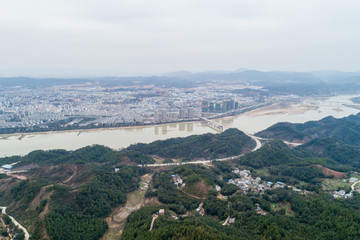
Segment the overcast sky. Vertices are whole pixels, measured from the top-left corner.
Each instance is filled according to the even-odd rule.
[[[240,68],[255,69],[268,71],[273,70],[300,71],[327,70],[360,71],[360,0],[354,0],[181,0],[31,0],[0,0],[0,75],[47,75],[52,76],[77,74],[90,75],[141,75],[158,74],[181,70],[195,71],[218,70],[234,70]]]

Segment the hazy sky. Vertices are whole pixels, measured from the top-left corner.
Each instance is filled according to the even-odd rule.
[[[360,0],[354,0],[181,0],[31,0],[0,0],[0,75],[67,75],[72,74],[95,75],[139,75],[156,74],[181,70],[197,71],[214,70],[233,70],[240,68],[267,70],[288,70],[299,71],[326,70],[360,71]]]

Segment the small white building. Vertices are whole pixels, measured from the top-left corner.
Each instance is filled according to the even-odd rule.
[[[12,165],[6,164],[4,165],[2,165],[1,168],[8,170],[12,169],[14,167]]]

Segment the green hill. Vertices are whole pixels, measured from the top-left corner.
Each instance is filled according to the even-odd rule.
[[[85,239],[100,239],[108,228],[106,219],[115,217],[111,213],[125,203],[127,194],[146,185],[140,182],[140,176],[151,172],[152,179],[146,192],[144,202],[145,206],[134,212],[127,219],[122,239],[282,239],[331,239],[360,239],[360,194],[355,192],[352,199],[334,199],[323,186],[324,182],[335,181],[350,189],[349,183],[333,176],[325,175],[319,165],[338,171],[359,170],[359,149],[343,142],[348,139],[337,132],[343,129],[356,131],[355,122],[359,120],[356,115],[343,120],[328,118],[311,123],[277,125],[272,128],[275,134],[297,139],[314,138],[303,145],[295,148],[289,148],[284,142],[277,140],[270,141],[254,152],[249,151],[255,147],[255,142],[239,130],[230,129],[220,134],[208,134],[135,145],[121,151],[116,151],[103,146],[90,146],[73,151],[58,150],[46,151],[35,151],[25,156],[0,158],[0,164],[18,162],[14,169],[31,169],[25,173],[19,173],[28,180],[20,180],[15,176],[0,175],[0,205],[8,207],[8,212],[29,229],[33,240],[48,239],[60,240]],[[184,165],[160,168],[147,168],[137,167],[138,164],[155,163],[151,155],[172,158],[212,158],[238,155],[246,152],[250,152],[236,160],[219,162],[214,160],[211,165]],[[247,169],[252,177],[240,181],[250,181],[249,191],[244,193],[239,182],[232,184],[232,179],[240,178],[240,174],[233,172],[234,168]],[[165,215],[159,215],[154,224],[152,231],[149,231],[152,215],[160,209],[165,209]],[[288,185],[276,189],[271,183],[268,187],[268,180],[274,183],[280,181]],[[237,219],[229,226],[223,226],[224,221],[231,218]],[[318,136],[331,134],[338,138],[322,138]],[[179,185],[174,184],[179,178],[183,181]],[[347,126],[350,122],[354,122],[354,126]],[[262,178],[257,182],[253,181],[258,177]]]
[[[133,145],[128,148],[130,150],[135,150],[145,154],[156,155],[167,158],[215,158],[229,156],[239,155],[243,153],[248,152],[255,147],[256,144],[253,140],[238,129],[229,129],[219,134],[211,134],[195,135],[184,138],[174,138],[166,140],[156,141],[149,144],[139,144]]]
[[[99,239],[107,229],[107,224],[104,219],[110,214],[113,209],[126,202],[126,194],[138,188],[141,175],[145,174],[146,169],[121,163],[132,161],[137,164],[143,161],[153,162],[152,158],[134,151],[127,151],[119,152],[100,146],[92,146],[73,151],[56,150],[52,151],[35,151],[23,157],[15,157],[21,162],[14,168],[33,168],[25,173],[19,173],[28,180],[2,177],[0,181],[0,205],[8,207],[8,212],[24,225],[30,232],[33,240],[44,239]],[[0,161],[7,162],[15,158],[5,158]],[[118,171],[113,171],[116,166]]]
[[[359,146],[360,142],[360,112],[359,114],[339,119],[330,116],[318,121],[310,121],[302,124],[284,123],[279,123],[274,125],[270,127],[265,130],[259,132],[255,135],[262,137],[267,138],[275,138],[282,139],[287,141],[306,142],[316,138],[332,138],[340,141],[350,146]]]
[[[348,146],[337,140],[328,138],[324,139],[325,138],[317,138],[307,143],[296,148],[296,149],[301,150],[307,150],[314,154],[315,156],[320,157],[327,157],[332,159],[340,163],[352,166],[360,169],[360,150],[357,148]]]

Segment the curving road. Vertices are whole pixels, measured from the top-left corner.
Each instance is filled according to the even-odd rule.
[[[142,165],[140,164],[137,166],[142,167],[154,167],[173,166],[179,165],[194,164],[208,164],[212,162],[213,161],[227,161],[236,159],[241,157],[246,154],[243,154],[239,155],[225,158],[215,159],[209,160],[195,161],[176,163],[170,163],[150,164],[144,164]],[[271,139],[267,139],[255,136],[251,134],[244,132],[246,135],[253,139],[256,143],[256,144],[255,148],[250,151],[253,152],[261,148],[262,146],[262,144],[260,140],[273,140]],[[294,147],[302,145],[302,143],[295,143],[289,142],[282,140],[285,144],[289,145]]]
[[[13,218],[12,216],[8,215],[14,224],[16,226],[17,226],[24,231],[25,235],[25,240],[27,240],[31,237],[30,236],[28,232],[25,227],[24,227]],[[0,207],[1,208],[3,213],[6,214],[6,211],[7,207]]]
[[[154,167],[173,166],[181,165],[194,164],[208,164],[214,161],[227,161],[236,159],[241,157],[245,155],[246,154],[242,154],[240,155],[224,158],[214,159],[210,160],[194,161],[185,162],[177,163],[169,163],[151,164],[144,164],[142,165],[140,164],[137,166],[142,167]],[[255,148],[250,151],[253,152],[261,148],[262,145],[260,140],[261,138],[245,133],[246,134],[253,139],[256,143],[256,144]]]
[[[354,191],[355,187],[356,184],[360,183],[360,179],[359,181],[357,181],[351,185],[351,190]]]

